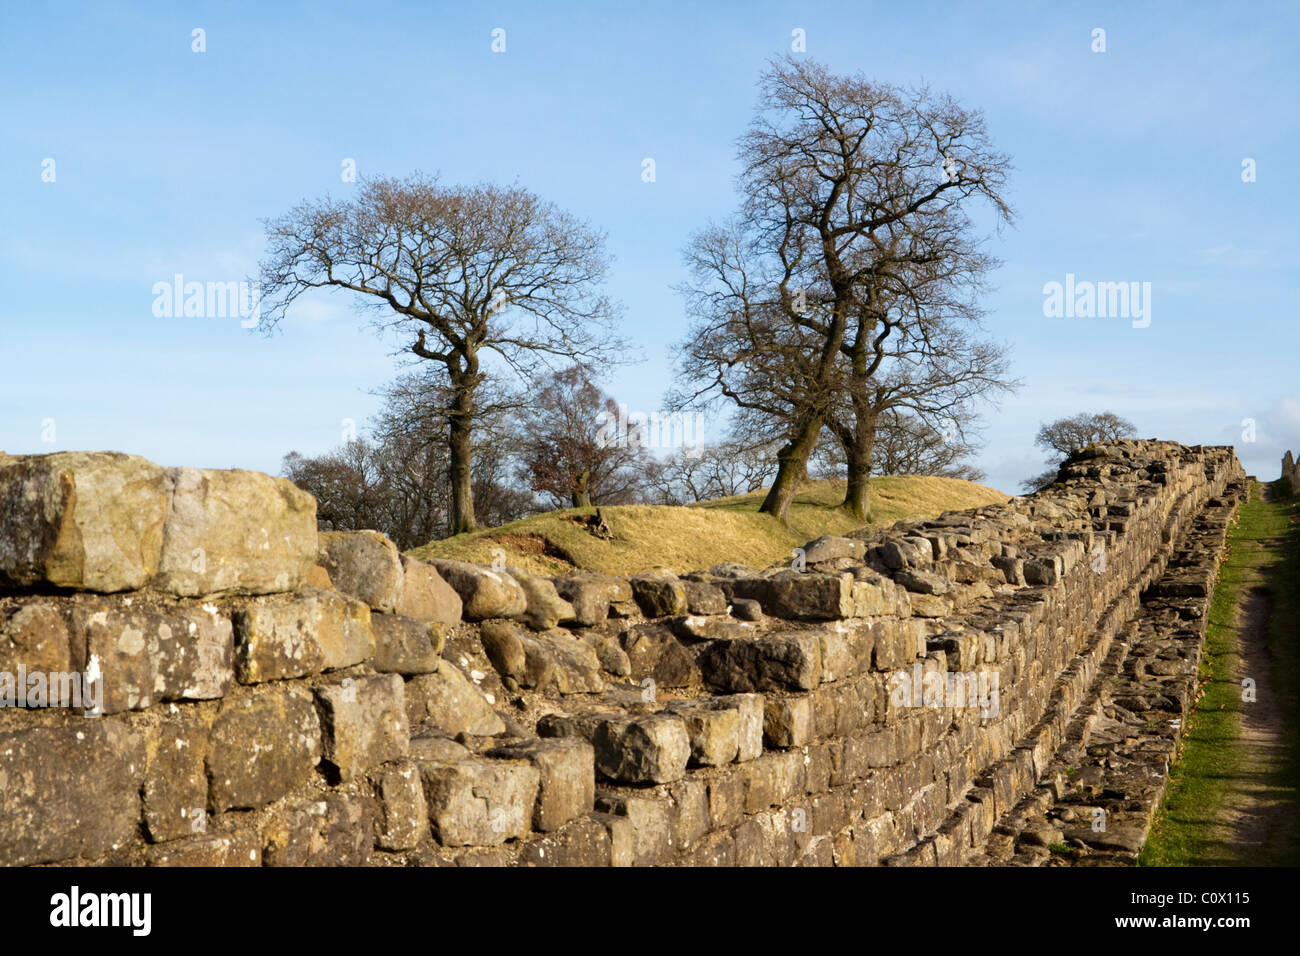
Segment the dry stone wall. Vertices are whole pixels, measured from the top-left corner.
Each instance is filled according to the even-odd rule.
[[[0,458],[0,849],[3,864],[298,865],[845,865],[1003,862],[1043,808],[1025,803],[1053,785],[1095,725],[1110,651],[1201,516],[1236,499],[1244,477],[1231,448],[1123,441],[1088,448],[1063,465],[1057,484],[1032,496],[852,537],[810,541],[788,565],[760,570],[729,563],[682,576],[656,568],[629,578],[579,571],[549,579],[511,568],[411,559],[375,532],[317,534],[314,501],[284,480],[249,472],[162,468],[137,457],[105,452]],[[1147,704],[1189,692],[1184,672],[1176,688],[1132,688]],[[1135,676],[1160,680],[1163,669],[1151,665]]]

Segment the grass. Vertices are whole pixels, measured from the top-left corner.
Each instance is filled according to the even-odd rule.
[[[1255,484],[1229,536],[1229,553],[1222,567],[1212,603],[1200,673],[1204,691],[1187,721],[1181,754],[1171,771],[1165,798],[1139,860],[1143,866],[1296,864],[1298,851],[1293,838],[1261,850],[1263,857],[1246,858],[1232,843],[1232,829],[1225,825],[1225,813],[1241,781],[1243,754],[1237,745],[1242,702],[1237,633],[1237,611],[1251,589],[1264,589],[1272,600],[1267,639],[1273,662],[1273,686],[1284,695],[1282,716],[1285,765],[1271,769],[1274,779],[1268,782],[1294,804],[1300,776],[1300,741],[1297,737],[1300,697],[1293,691],[1300,679],[1300,651],[1296,623],[1300,600],[1300,505],[1275,484],[1275,500],[1263,501],[1259,484]]]
[[[419,558],[440,557],[486,564],[492,562],[494,549],[503,550],[509,563],[537,573],[558,574],[577,568],[627,574],[658,566],[682,573],[730,560],[760,569],[790,555],[791,550],[822,534],[844,534],[863,525],[838,506],[844,495],[844,482],[809,482],[795,498],[786,524],[758,511],[765,491],[686,506],[612,506],[600,508],[613,536],[607,541],[593,536],[580,521],[595,509],[565,509],[429,543],[408,553]],[[867,527],[885,527],[909,515],[931,517],[948,510],[959,510],[1006,501],[1010,496],[989,487],[958,479],[922,476],[892,476],[871,479],[872,518]]]

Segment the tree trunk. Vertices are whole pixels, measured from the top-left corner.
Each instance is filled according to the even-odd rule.
[[[454,535],[475,530],[477,526],[472,489],[472,447],[473,387],[457,381],[449,423],[449,444],[451,499],[450,535]]]
[[[851,432],[840,435],[846,458],[847,485],[845,498],[841,506],[850,514],[863,522],[870,520],[869,477],[875,443],[876,413],[866,401],[855,398],[853,402],[855,413],[854,425]]]
[[[573,490],[571,497],[572,508],[590,508],[592,504],[589,491],[589,472],[584,472],[581,476],[578,483]]]
[[[821,429],[821,418],[813,417],[799,431],[778,453],[778,469],[771,488],[758,512],[772,514],[784,523],[788,518],[788,512],[799,484],[806,474],[807,462],[816,445],[816,441]]]

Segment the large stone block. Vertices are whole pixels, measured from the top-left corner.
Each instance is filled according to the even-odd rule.
[[[829,620],[853,617],[855,609],[853,598],[853,577],[850,573],[827,574],[786,569],[765,577],[737,579],[732,585],[732,597],[758,600],[765,613],[782,618],[805,620]]]
[[[444,846],[496,846],[510,839],[522,838],[529,833],[540,782],[539,771],[528,761],[472,757],[452,763],[422,762],[420,768],[430,820],[435,838]]]
[[[376,790],[379,802],[379,822],[376,845],[386,850],[406,850],[415,847],[430,831],[427,807],[420,773],[415,763],[408,760],[386,764],[381,768],[376,781]]]
[[[453,736],[464,732],[473,736],[492,736],[505,732],[505,724],[481,691],[472,683],[450,662],[440,659],[436,672],[413,677],[407,685],[406,696],[410,727],[441,732]]]
[[[143,588],[159,570],[166,505],[163,469],[142,458],[113,452],[63,452],[54,454],[0,459],[0,588],[27,588],[47,586],[109,592]]]
[[[561,598],[552,582],[548,579],[514,568],[508,568],[507,572],[520,586],[524,592],[526,601],[526,609],[522,618],[533,630],[544,631],[554,628],[561,622],[574,621],[575,611],[572,604]]]
[[[0,735],[0,864],[15,866],[79,859],[93,860],[125,845],[136,837],[140,819],[140,790],[146,762],[142,735],[110,719],[84,719],[63,728],[36,728]]]
[[[446,642],[446,630],[444,625],[436,621],[411,618],[398,615],[372,614],[370,619],[375,645],[372,663],[376,670],[410,675],[430,673],[437,669],[437,662]]]
[[[340,782],[347,782],[370,767],[405,756],[409,748],[409,732],[405,701],[405,686],[399,674],[388,674],[380,677],[346,678],[341,683],[318,686],[316,690],[322,734],[322,755],[336,771]]]
[[[627,580],[610,575],[588,571],[578,571],[569,575],[555,578],[554,582],[558,595],[569,602],[574,609],[574,622],[583,626],[596,626],[608,618],[611,605],[617,603],[625,604],[633,600],[631,585]]]
[[[335,588],[362,601],[375,610],[390,613],[396,612],[403,590],[403,566],[398,548],[386,536],[375,531],[340,532],[323,532],[319,536],[319,559]]]
[[[768,690],[809,690],[817,687],[822,675],[820,638],[817,633],[792,631],[772,634],[757,639],[715,643],[700,656],[699,663],[705,682],[714,689],[726,692],[748,692]]]
[[[522,616],[527,608],[527,598],[521,586],[509,575],[504,572],[459,561],[434,559],[432,563],[440,575],[457,593],[462,601],[462,615],[466,620],[475,621],[497,618],[510,618]]]
[[[684,614],[688,611],[689,605],[684,583],[673,572],[659,569],[644,572],[633,577],[630,581],[635,600],[646,617],[660,617]]]
[[[214,606],[158,608],[124,603],[76,606],[71,612],[73,668],[88,674],[99,674],[102,713],[144,709],[161,700],[211,699],[223,696],[233,683],[233,635],[231,621]]]
[[[355,796],[331,792],[294,802],[277,810],[267,826],[267,837],[263,853],[263,863],[267,866],[360,866],[369,862],[375,841],[374,824],[374,801],[368,796]]]
[[[728,698],[705,698],[670,702],[665,710],[682,718],[690,740],[692,764],[702,766],[720,766],[736,761],[739,752],[741,721],[741,709],[729,702]]]
[[[160,565],[154,587],[184,597],[228,592],[262,594],[293,591],[304,583],[317,559],[316,500],[285,479],[250,471],[175,468],[166,470],[167,508]]]
[[[208,782],[205,770],[209,729],[192,708],[172,708],[176,712],[166,716],[148,742],[148,766],[143,789],[145,831],[152,842],[171,841],[206,831]]]
[[[554,831],[592,810],[595,797],[594,750],[587,741],[571,737],[527,740],[490,750],[486,756],[529,761],[539,772],[539,790],[532,818],[532,828],[542,832]]]
[[[248,697],[226,700],[213,723],[210,739],[208,762],[210,808],[216,812],[237,808],[257,808],[280,798],[307,780],[320,759],[320,725],[310,697],[304,693],[286,689],[268,691]]]
[[[577,693],[597,693],[604,689],[599,658],[594,648],[561,629],[554,629],[540,634],[528,633],[518,625],[508,621],[489,621],[482,625],[480,634],[485,653],[501,677],[514,679],[521,687],[532,688],[544,693],[572,694]]]
[[[459,594],[446,582],[432,565],[402,554],[401,561],[403,570],[401,595],[396,612],[402,616],[420,620],[436,622],[446,627],[453,627],[461,621],[463,605]]]
[[[599,721],[591,738],[595,752],[597,772],[614,781],[624,783],[665,783],[679,779],[684,775],[691,752],[691,742],[683,721],[674,715],[657,714],[638,718],[613,718]]]
[[[236,671],[240,681],[247,684],[304,676],[354,665],[370,657],[374,650],[370,608],[363,603],[336,592],[304,588],[295,595],[261,598],[232,614],[236,639]]]
[[[72,670],[72,655],[69,631],[58,608],[51,604],[36,603],[23,605],[0,613],[0,673],[16,675],[21,667],[27,672],[62,673]]]

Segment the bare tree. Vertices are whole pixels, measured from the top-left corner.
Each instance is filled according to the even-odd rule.
[[[521,187],[443,187],[436,178],[417,173],[406,179],[378,178],[361,181],[355,199],[304,202],[280,218],[266,221],[269,251],[261,266],[261,289],[267,307],[265,327],[273,328],[298,296],[313,288],[340,288],[360,295],[374,310],[378,327],[396,332],[404,350],[435,365],[442,379],[450,478],[452,534],[476,528],[472,470],[474,429],[486,411],[478,398],[489,371],[484,360],[495,357],[527,381],[551,356],[570,360],[603,356],[614,345],[609,334],[615,310],[598,290],[609,268],[600,234]]]
[[[634,425],[625,435],[616,434],[619,411],[617,403],[593,382],[591,370],[577,364],[553,373],[529,394],[525,411],[517,419],[520,462],[517,475],[532,491],[547,494],[556,507],[590,507],[594,504],[623,504],[638,501],[643,493],[644,429]]]
[[[1105,442],[1136,435],[1136,426],[1131,422],[1109,411],[1098,413],[1083,412],[1042,424],[1035,438],[1035,444],[1050,452],[1054,452],[1063,459],[1074,451],[1096,442]],[[1052,465],[1043,472],[1022,482],[1023,491],[1032,492],[1054,482],[1059,472],[1059,465]]]
[[[664,459],[650,462],[646,470],[646,483],[654,504],[683,505],[746,494],[761,489],[771,478],[776,466],[775,447],[772,443],[754,445],[732,439],[721,443],[680,450]]]
[[[1002,197],[1009,160],[991,149],[982,117],[924,89],[906,91],[859,77],[838,77],[812,61],[786,58],[763,73],[760,109],[740,145],[742,210],[730,223],[705,229],[694,237],[686,254],[694,279],[683,290],[695,321],[681,361],[680,376],[689,386],[672,395],[677,407],[721,399],[768,417],[782,440],[775,479],[761,510],[784,518],[821,433],[844,394],[866,396],[884,307],[871,296],[893,272],[942,262],[967,223],[957,206],[974,196],[988,201],[1000,219],[1009,220],[1012,212]],[[864,408],[853,454],[862,459],[871,416]],[[851,472],[862,476],[865,497],[865,470],[856,464]]]

